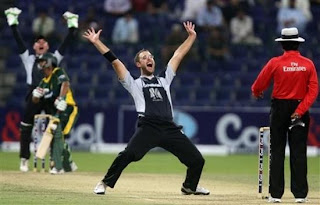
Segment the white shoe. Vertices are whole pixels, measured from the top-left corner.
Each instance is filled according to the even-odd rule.
[[[295,203],[304,203],[308,202],[308,199],[306,198],[296,198],[295,201]]]
[[[192,194],[197,195],[209,195],[210,193],[210,191],[202,187],[198,186],[196,189],[196,191],[192,191],[190,188],[186,188],[183,186],[182,185],[181,191],[183,195],[188,195]]]
[[[28,172],[29,170],[28,163],[28,159],[24,158],[21,158],[20,165],[20,171],[24,172]]]
[[[64,169],[57,170],[54,166],[50,171],[50,174],[57,175],[66,173],[64,171]]]
[[[78,168],[75,162],[73,162],[70,164],[71,168],[72,173],[73,172],[77,170]]]
[[[281,203],[281,199],[277,198],[274,198],[270,196],[268,200],[268,203]]]
[[[63,15],[63,17],[67,20],[68,28],[78,28],[78,23],[79,15],[72,13],[68,11],[66,11]]]
[[[97,194],[104,195],[106,190],[106,186],[107,187],[105,183],[101,181],[99,182],[98,183],[94,189],[94,193]]]

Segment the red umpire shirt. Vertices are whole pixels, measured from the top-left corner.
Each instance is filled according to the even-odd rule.
[[[262,96],[263,92],[270,84],[273,79],[273,89],[270,114],[270,159],[269,192],[270,193],[269,202],[280,202],[285,189],[284,169],[285,151],[286,145],[288,141],[290,153],[290,162],[291,190],[295,198],[295,202],[303,203],[307,201],[308,188],[307,175],[307,142],[310,120],[310,116],[308,110],[316,99],[318,94],[318,81],[315,66],[311,60],[300,55],[298,50],[300,43],[306,41],[299,36],[298,29],[294,27],[292,28],[283,28],[281,32],[281,37],[274,40],[280,42],[284,52],[281,56],[272,58],[264,67],[259,74],[251,89],[254,96],[258,97]]]
[[[270,115],[270,161],[269,190],[270,196],[268,200],[273,203],[280,202],[284,192],[285,186],[284,170],[285,150],[288,141],[290,153],[290,165],[291,191],[295,198],[295,202],[302,203],[306,202],[308,193],[307,166],[307,143],[310,120],[310,116],[308,111],[310,107],[316,99],[318,94],[318,77],[313,62],[309,59],[300,55],[298,50],[300,43],[306,41],[299,36],[298,28],[292,28],[283,28],[281,31],[281,37],[274,40],[280,42],[284,51],[283,55],[273,58],[263,67],[256,80],[251,87],[252,93],[257,98],[262,96],[264,91],[270,84],[273,79],[273,88]]]
[[[316,99],[318,94],[318,82],[316,70],[314,65],[312,61],[307,58],[300,55],[299,51],[285,51],[282,56],[272,58],[264,67],[258,76],[256,80],[252,86],[252,92],[255,97],[259,97],[265,89],[269,86],[272,79],[274,84],[272,95],[272,98],[278,99],[282,99],[301,100],[301,101],[295,111],[297,113],[301,116],[307,111]]]

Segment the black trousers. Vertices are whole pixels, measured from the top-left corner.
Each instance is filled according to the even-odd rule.
[[[38,103],[33,103],[32,100],[32,92],[33,88],[30,88],[26,98],[26,103],[25,112],[20,127],[20,158],[24,158],[29,159],[30,157],[30,143],[32,140],[31,135],[34,122],[34,116],[37,114],[42,113],[40,112],[44,109],[42,101]]]
[[[149,150],[155,147],[161,147],[175,155],[180,161],[182,163],[187,166],[186,178],[183,184],[183,186],[195,191],[201,175],[204,164],[204,159],[201,154],[195,146],[181,131],[182,126],[178,126],[173,122],[163,121],[145,118],[144,116],[138,119],[136,131],[124,151],[120,152],[110,167],[107,173],[102,181],[108,186],[112,188],[114,187],[124,168],[131,162],[140,160]]]
[[[307,173],[307,160],[306,151],[310,117],[308,112],[302,116],[302,120],[305,124],[305,127],[297,126],[289,130],[291,120],[290,117],[294,112],[299,103],[299,100],[285,100],[273,99],[271,105],[270,121],[271,139],[271,150],[270,185],[270,193],[273,198],[281,198],[284,192],[285,183],[284,172],[285,148],[288,140],[290,151],[290,162],[291,184],[291,191],[296,198],[305,198],[308,192]]]

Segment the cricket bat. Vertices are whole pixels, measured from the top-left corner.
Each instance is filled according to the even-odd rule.
[[[44,159],[53,138],[53,131],[57,128],[57,124],[61,121],[59,119],[55,117],[51,117],[51,118],[45,131],[42,138],[37,150],[36,155],[37,158]]]

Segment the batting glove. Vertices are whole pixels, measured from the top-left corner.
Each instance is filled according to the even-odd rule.
[[[40,98],[44,96],[45,92],[43,88],[37,87],[37,88],[33,90],[32,95],[37,98]]]
[[[5,14],[7,18],[8,25],[10,26],[17,25],[19,24],[18,19],[18,17],[21,12],[21,10],[15,7],[11,7],[13,8],[10,8],[4,11]]]
[[[78,28],[78,21],[79,15],[72,13],[68,11],[66,11],[63,15],[63,17],[67,20],[68,28]]]
[[[58,97],[55,101],[54,104],[57,110],[61,111],[65,111],[67,107],[67,103],[66,102],[62,97]]]

